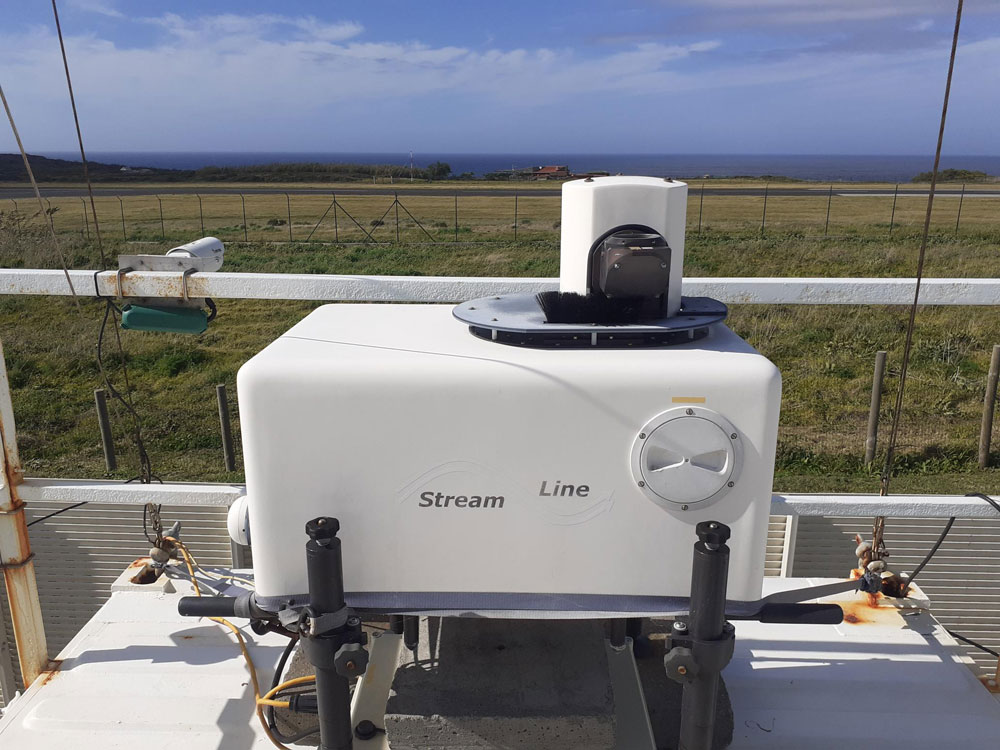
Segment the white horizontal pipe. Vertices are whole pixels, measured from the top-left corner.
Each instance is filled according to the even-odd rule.
[[[63,502],[68,504],[82,501],[115,504],[141,504],[149,502],[166,505],[227,506],[247,491],[244,484],[188,483],[142,484],[103,480],[26,478],[16,491],[24,502]],[[859,494],[773,494],[770,512],[775,515],[869,517],[880,515],[903,518],[995,518],[1000,522],[1000,513],[980,498],[945,495],[894,495],[886,496]]]
[[[189,296],[222,299],[270,299],[324,301],[378,301],[450,303],[499,294],[530,293],[559,288],[555,278],[429,277],[214,272],[189,276]],[[907,278],[776,278],[735,277],[701,278],[685,278],[682,291],[688,296],[709,296],[732,304],[843,304],[898,305],[912,303],[915,281]],[[929,305],[1000,305],[1000,278],[933,278],[922,280],[920,302]],[[0,269],[0,294],[37,295],[70,295],[69,286],[61,270],[27,269]],[[125,297],[181,298],[181,274],[174,272],[136,271],[124,274],[122,287]],[[75,270],[69,274],[78,296],[117,295],[116,273]]]

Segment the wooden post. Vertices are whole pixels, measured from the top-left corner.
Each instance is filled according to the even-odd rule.
[[[24,686],[28,687],[48,666],[48,653],[33,561],[23,504],[16,491],[23,478],[17,445],[13,411],[3,351],[0,345],[0,469],[0,556],[17,651]]]
[[[1000,345],[995,345],[992,350],[990,367],[987,379],[982,418],[978,457],[979,468],[987,468],[989,464],[994,413],[996,408],[997,387],[1000,374]]]
[[[236,470],[236,466],[230,415],[226,387],[224,384],[218,384],[216,388],[222,440],[223,454],[225,467],[227,471],[232,472]]]
[[[100,388],[94,390],[95,403],[104,456],[106,464],[107,473],[111,475],[117,468],[117,463],[107,404],[105,389]]]
[[[870,408],[865,446],[865,464],[870,466],[874,461],[876,452],[879,421],[887,351],[877,351],[876,356],[870,404]]]

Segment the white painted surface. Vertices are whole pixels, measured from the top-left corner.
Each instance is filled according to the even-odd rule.
[[[695,524],[710,519],[730,525],[733,533],[730,594],[733,599],[757,600],[763,574],[780,395],[780,375],[772,364],[724,326],[715,326],[707,338],[680,346],[619,350],[551,350],[499,345],[471,336],[446,306],[332,305],[317,309],[239,370],[238,385],[257,591],[265,599],[303,594],[308,590],[301,546],[304,522],[324,514],[340,519],[346,583],[356,605],[377,608],[573,611],[593,609],[571,595],[687,597]],[[742,469],[729,493],[712,503],[653,503],[634,480],[629,452],[648,419],[693,398],[727,419],[738,434],[743,453]],[[547,604],[526,606],[523,597],[550,595]],[[581,489],[583,495],[556,490],[556,483]],[[445,593],[452,604],[433,604]]]
[[[866,624],[794,626],[736,622],[736,654],[724,674],[733,701],[736,729],[733,750],[836,750],[867,745],[874,735],[883,750],[995,750],[1000,731],[1000,704],[978,684],[953,641],[928,614],[905,617],[887,613]],[[59,655],[64,664],[49,680],[40,680],[8,708],[0,722],[0,747],[37,750],[171,748],[180,740],[185,750],[271,748],[254,717],[248,674],[231,634],[208,621],[182,618],[175,613],[178,595],[118,592]],[[258,636],[245,629],[261,680],[267,683],[286,639],[276,635]],[[822,580],[767,579],[764,593],[826,582]]]
[[[26,502],[61,502],[69,504],[82,501],[129,505],[139,505],[149,502],[180,506],[197,505],[229,507],[236,499],[246,494],[246,486],[242,484],[195,483],[129,484],[117,481],[82,479],[26,478],[18,488],[19,495]],[[885,496],[874,494],[785,494],[772,494],[770,514],[782,516],[839,516],[868,517],[882,515],[904,518],[994,518],[997,512],[980,499],[962,496],[905,494]],[[1000,502],[1000,495],[993,495],[994,499]]]
[[[189,278],[189,296],[222,299],[273,299],[331,301],[387,301],[453,303],[497,294],[528,293],[559,289],[558,278],[427,277],[244,273],[196,273]],[[731,304],[911,304],[915,281],[911,278],[870,278],[690,277],[683,280],[684,296],[709,296]],[[971,306],[1000,304],[1000,278],[924,278],[921,289],[921,304]],[[0,269],[0,294],[24,295],[67,295],[71,294],[62,270],[20,269]],[[133,272],[124,276],[123,290],[129,296],[181,298],[180,273],[160,272]],[[93,270],[73,270],[68,272],[79,295],[116,296],[115,272],[97,273],[96,285]]]

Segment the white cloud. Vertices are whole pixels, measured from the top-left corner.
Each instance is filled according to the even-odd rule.
[[[787,103],[786,111],[817,92],[836,92],[840,99],[815,99],[829,108],[874,90],[923,101],[928,76],[942,72],[947,59],[946,44],[879,52],[866,49],[835,53],[807,47],[770,60],[739,57],[716,39],[706,38],[684,44],[648,42],[582,51],[560,48],[476,48],[361,38],[361,24],[294,16],[225,14],[195,17],[167,14],[144,21],[162,30],[148,47],[126,46],[94,35],[66,37],[76,92],[91,149],[273,147],[344,149],[350,143],[373,143],[376,133],[438,133],[449,126],[482,129],[532,127],[541,112],[549,119],[543,126],[585,128],[590,115],[618,120],[621,128],[651,131],[669,126],[680,112],[696,121],[698,110],[684,111],[686,102],[714,97],[718,113],[735,101],[755,101],[758,94]],[[38,27],[0,37],[0,75],[25,132],[33,134],[29,148],[58,148],[72,141],[57,43],[49,29]],[[1000,37],[962,46],[962,76],[974,75],[981,91],[997,91],[994,58]],[[792,0],[763,0],[771,8],[799,6]],[[716,5],[744,6],[743,0],[705,0]],[[845,0],[830,0],[833,7],[855,5]],[[614,114],[623,102],[633,102],[619,115]],[[0,151],[5,149],[5,135],[0,131]]]
[[[704,12],[706,17],[717,15],[721,22],[737,20],[741,22],[751,21],[756,25],[808,25],[841,22],[870,22],[896,18],[945,13],[954,15],[954,7],[938,0],[835,0],[686,0],[686,4]],[[973,0],[968,3],[974,11],[979,4],[985,6],[993,0]]]
[[[933,19],[923,19],[909,27],[909,31],[920,32],[927,31],[933,27],[934,23]]]
[[[68,5],[79,10],[115,18],[123,18],[124,14],[114,7],[113,3],[108,0],[69,0]]]

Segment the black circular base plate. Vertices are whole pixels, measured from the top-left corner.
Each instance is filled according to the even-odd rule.
[[[678,315],[626,325],[547,323],[534,294],[513,294],[474,300],[457,305],[452,312],[456,318],[468,324],[471,332],[478,337],[504,344],[538,348],[635,348],[677,345],[699,339],[708,334],[711,325],[725,320],[729,311],[724,303],[705,297],[683,297]]]

